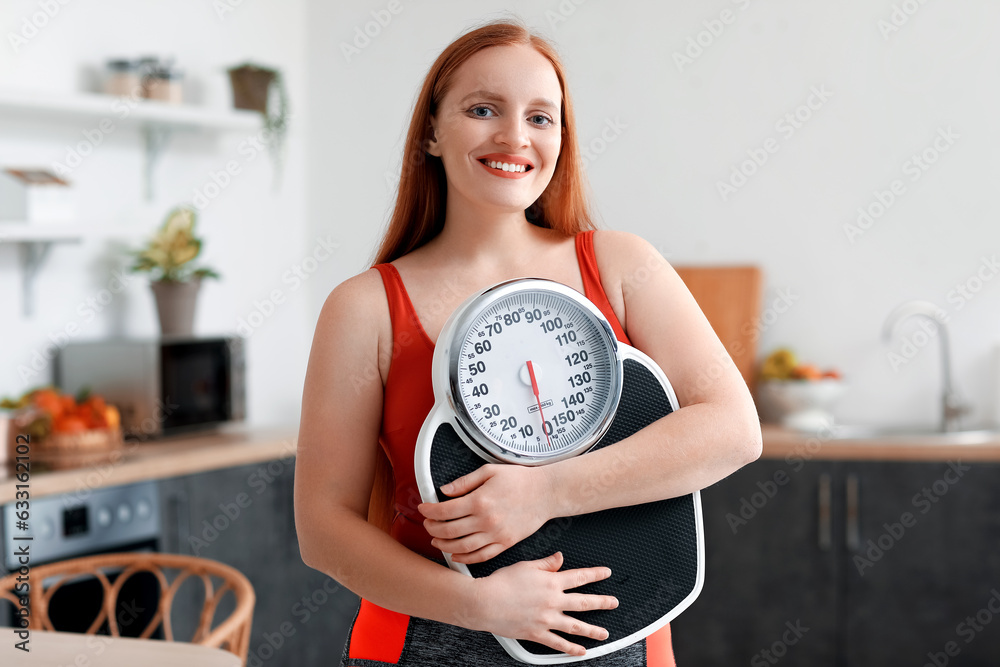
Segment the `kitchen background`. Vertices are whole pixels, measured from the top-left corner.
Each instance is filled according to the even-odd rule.
[[[287,298],[248,335],[248,418],[254,425],[295,422],[314,319],[332,286],[365,268],[391,206],[409,113],[423,75],[444,44],[478,21],[512,10],[555,40],[565,61],[579,121],[579,139],[592,156],[587,169],[603,225],[641,234],[677,264],[752,263],[764,268],[766,285],[758,349],[789,345],[804,359],[839,368],[852,386],[835,411],[844,422],[937,422],[940,362],[934,341],[895,369],[889,358],[918,325],[887,346],[878,335],[891,308],[908,299],[932,300],[948,315],[958,387],[975,409],[970,422],[997,421],[1000,288],[994,254],[1000,245],[996,198],[999,90],[992,84],[1000,59],[1000,46],[989,38],[1000,17],[1000,6],[985,0],[815,3],[735,1],[707,3],[468,3],[349,2],[131,2],[111,0],[65,4],[22,45],[10,42],[41,7],[31,0],[4,3],[0,86],[65,93],[97,89],[106,59],[136,54],[170,54],[184,71],[184,92],[189,103],[215,107],[230,105],[225,68],[248,59],[282,69],[287,78],[292,114],[281,190],[272,191],[272,166],[264,154],[250,158],[238,149],[254,132],[176,133],[155,169],[155,198],[142,199],[142,136],[127,126],[108,134],[71,174],[84,242],[55,245],[37,279],[34,317],[23,317],[16,245],[0,243],[0,308],[5,315],[0,391],[10,395],[46,380],[46,371],[20,373],[70,322],[79,325],[78,338],[155,332],[154,302],[141,275],[92,316],[83,303],[109,285],[110,269],[124,263],[102,230],[146,236],[173,205],[192,201],[232,159],[241,170],[199,213],[205,260],[224,276],[203,288],[196,321],[197,333],[234,332],[278,288]],[[61,163],[97,124],[4,118],[0,127],[0,155],[5,166]],[[303,282],[288,279],[323,243],[337,247]],[[882,214],[878,193],[895,198]]]
[[[197,204],[204,261],[223,276],[203,285],[194,333],[243,335],[246,340],[248,425],[295,427],[315,319],[331,288],[367,267],[391,208],[409,116],[425,72],[444,46],[473,25],[514,12],[554,42],[565,61],[594,200],[603,226],[641,234],[676,265],[752,264],[763,268],[763,310],[745,324],[761,356],[780,346],[791,346],[802,360],[841,371],[850,388],[834,408],[841,423],[936,425],[940,419],[940,362],[936,339],[911,320],[890,344],[880,338],[884,319],[901,301],[932,301],[947,315],[956,385],[972,408],[967,424],[1000,423],[1000,239],[998,93],[1000,5],[984,0],[849,0],[838,3],[738,0],[609,3],[592,0],[415,3],[407,0],[246,2],[238,0],[152,2],[11,0],[0,11],[0,167],[54,166],[74,151],[88,152],[68,176],[76,198],[81,243],[55,243],[35,279],[32,315],[25,315],[18,244],[0,234],[0,395],[13,396],[51,379],[47,352],[73,329],[76,339],[155,335],[159,328],[146,277],[124,273],[127,286],[116,290],[127,261],[119,248],[146,239],[175,205]],[[100,118],[32,117],[5,111],[2,96],[29,89],[57,96],[100,91],[107,59],[147,55],[170,56],[182,70],[185,103],[222,111],[233,106],[225,69],[249,60],[283,71],[292,114],[280,184],[267,154],[246,151],[259,129],[175,131],[154,169],[152,199],[144,197],[144,136],[126,119],[96,136]],[[895,554],[926,565],[934,545],[954,544],[969,559],[932,582],[901,565],[898,585],[871,597],[908,605],[899,589],[945,598],[953,604],[929,624],[942,632],[914,651],[938,650],[959,620],[986,602],[995,573],[997,548],[981,539],[978,552],[956,538],[998,533],[995,483],[963,482],[963,496],[924,521]],[[296,568],[289,474],[280,475],[252,512],[200,555],[226,560],[252,576],[260,600],[280,600],[258,606],[250,652],[257,657],[301,594],[327,590],[325,577]],[[724,565],[742,575],[791,558],[780,538],[815,547],[812,523],[800,533],[779,513],[801,508],[815,518],[813,481],[833,475],[835,526],[844,512],[839,483],[849,464],[813,462],[747,532],[713,535],[714,555],[762,560]],[[831,607],[821,586],[847,589],[843,554],[821,564],[799,588],[787,569],[748,583],[743,600],[790,589],[796,599],[774,619],[794,621],[800,594],[820,608]],[[235,468],[224,479],[193,476],[162,481],[161,494],[187,493],[192,528],[218,514],[218,502],[246,491],[255,466]],[[933,464],[894,486],[882,482],[902,468],[866,469],[862,489],[886,489],[865,538],[878,536],[883,518],[897,521],[913,490],[937,480],[946,464]],[[328,657],[325,626],[316,623],[271,664],[312,664]],[[745,486],[715,498],[718,521],[785,465],[779,457],[748,469]],[[340,589],[335,640],[340,642],[354,602]],[[814,643],[842,643],[837,631],[813,630]],[[957,572],[967,572],[963,596],[950,596]],[[861,583],[879,582],[894,570],[883,566]],[[861,624],[866,618],[840,607],[838,613]],[[219,186],[233,161],[240,171]],[[737,633],[753,620],[724,624]],[[701,609],[714,613],[707,595]]]

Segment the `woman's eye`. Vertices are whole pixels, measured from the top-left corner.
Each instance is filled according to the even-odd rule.
[[[495,114],[493,110],[489,107],[483,106],[476,106],[469,110],[475,117],[482,118],[488,118]],[[528,118],[534,124],[542,127],[554,124],[553,121],[545,115],[537,114]]]

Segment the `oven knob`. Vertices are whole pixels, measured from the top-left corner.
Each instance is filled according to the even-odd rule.
[[[139,519],[148,519],[152,513],[152,506],[150,502],[143,498],[138,501],[136,505],[136,513]]]
[[[112,522],[113,517],[110,509],[103,506],[97,511],[96,520],[99,527],[108,527]]]
[[[51,519],[44,519],[41,523],[41,527],[40,531],[41,537],[46,538],[50,538],[54,537],[55,533],[55,525]]]
[[[132,516],[132,509],[127,503],[123,503],[118,506],[117,510],[117,514],[118,520],[122,523],[127,523],[131,520]]]

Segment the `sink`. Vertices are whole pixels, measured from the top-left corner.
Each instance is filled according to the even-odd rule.
[[[835,425],[831,431],[819,435],[831,440],[883,440],[905,444],[914,444],[945,445],[949,444],[968,445],[982,444],[990,442],[1000,442],[1000,428],[992,426],[985,426],[946,432],[941,430],[939,426],[905,425]]]

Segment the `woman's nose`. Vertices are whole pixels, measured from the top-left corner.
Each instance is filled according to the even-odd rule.
[[[519,117],[515,116],[510,116],[501,122],[496,135],[496,142],[517,148],[527,145],[528,141],[527,135],[525,131],[525,121]]]

